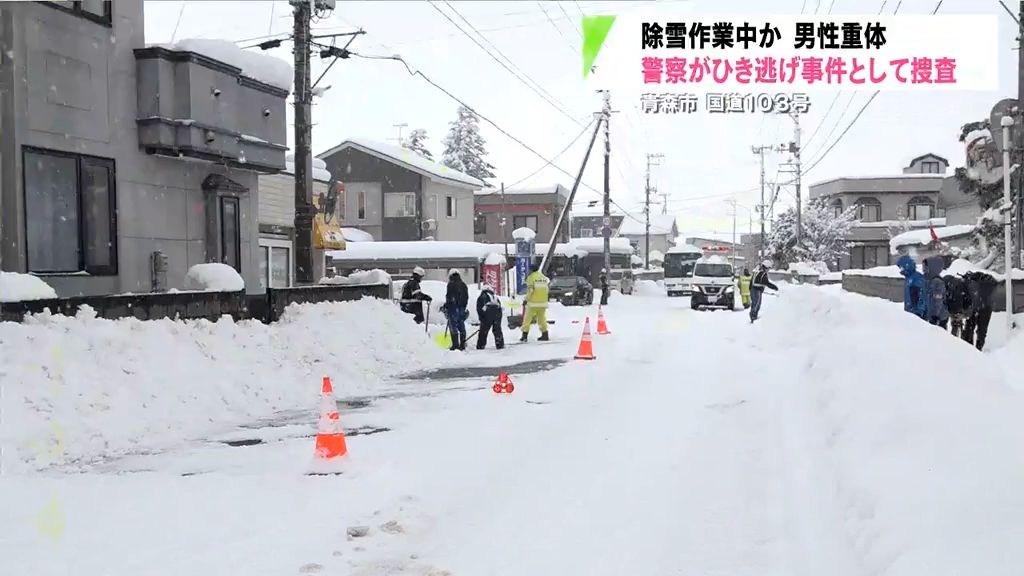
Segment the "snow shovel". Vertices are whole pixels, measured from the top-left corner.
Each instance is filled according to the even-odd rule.
[[[451,336],[448,331],[448,325],[446,324],[444,332],[435,336],[434,341],[438,346],[444,349],[449,349],[452,345],[452,340]]]

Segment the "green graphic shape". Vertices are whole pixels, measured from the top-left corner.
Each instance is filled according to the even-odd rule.
[[[584,40],[582,49],[583,77],[587,78],[617,16],[600,15],[598,16],[583,16],[581,25]]]

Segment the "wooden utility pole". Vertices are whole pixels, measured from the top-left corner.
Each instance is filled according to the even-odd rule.
[[[772,150],[771,146],[752,146],[752,152],[760,157],[760,202],[758,209],[760,215],[759,262],[764,259],[765,251],[765,156],[765,152]]]
[[[647,153],[647,159],[645,185],[645,252],[644,257],[645,265],[645,269],[649,270],[650,236],[650,200],[652,189],[650,183],[650,170],[653,160],[664,158],[662,154],[655,154]]]
[[[603,220],[603,260],[605,269],[610,275],[611,267],[610,248],[611,226],[610,201],[610,118],[611,114],[610,91],[603,91],[604,105],[602,111],[604,122],[605,148],[604,155]]]
[[[295,238],[295,275],[297,284],[312,284],[314,280],[314,268],[312,226],[315,213],[312,202],[312,175],[310,97],[311,4],[308,0],[291,0],[294,13],[293,45],[294,67],[294,90],[293,97],[295,117],[294,124],[295,139],[294,172],[295,189],[294,194],[295,214],[294,218]]]

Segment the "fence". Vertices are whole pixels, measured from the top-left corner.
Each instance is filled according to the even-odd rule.
[[[201,319],[216,320],[227,314],[235,320],[254,319],[267,323],[279,320],[287,306],[294,303],[312,303],[334,301],[349,301],[370,297],[386,299],[390,298],[391,285],[319,285],[315,286],[267,290],[265,294],[247,295],[243,292],[182,292],[124,295],[88,296],[4,303],[0,303],[0,321],[22,322],[26,316],[48,311],[53,314],[74,316],[84,305],[94,309],[97,317],[109,319],[136,318],[141,320],[172,319]]]

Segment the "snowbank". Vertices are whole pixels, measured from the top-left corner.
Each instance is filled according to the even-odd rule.
[[[122,454],[158,450],[189,440],[198,440],[225,429],[286,410],[316,410],[322,376],[331,376],[337,398],[379,391],[394,374],[440,364],[446,357],[416,325],[391,302],[364,298],[357,302],[290,305],[281,321],[268,326],[256,321],[243,322],[103,320],[83,310],[77,317],[37,315],[22,323],[0,323],[0,363],[5,390],[4,425],[0,430],[0,444],[4,445],[5,470],[45,467],[64,464],[80,465]],[[63,453],[49,450],[63,437]]]
[[[331,251],[327,254],[337,261],[395,258],[476,258],[483,260],[489,254],[495,252],[496,247],[475,242],[459,241],[384,241],[382,242],[357,242],[347,245],[345,250]],[[501,247],[496,249],[500,253]]]
[[[187,273],[184,282],[185,290],[220,292],[236,292],[244,290],[245,286],[243,279],[235,269],[228,265],[220,263],[206,263],[192,266]]]
[[[529,228],[525,227],[521,227],[516,229],[512,233],[512,237],[517,240],[523,240],[525,241],[534,240],[536,236],[536,232]]]
[[[491,253],[487,255],[484,261],[484,264],[489,265],[504,265],[506,262],[506,258],[502,257],[499,253]]]
[[[800,275],[813,276],[820,276],[821,272],[813,265],[807,262],[789,263],[788,270],[789,272]]]
[[[373,242],[374,240],[373,236],[369,233],[356,228],[343,227],[341,230],[343,236],[346,242]]]
[[[878,277],[899,278],[903,277],[897,266],[893,265],[889,266],[883,266],[866,269],[847,269],[843,271],[843,274],[854,276],[869,276]],[[920,271],[920,266],[917,267]]]
[[[180,40],[173,44],[162,46],[170,50],[195,52],[235,67],[241,69],[242,75],[279,88],[290,91],[293,79],[292,65],[283,60],[258,51],[244,50],[232,42],[218,39],[202,39],[194,38]]]
[[[793,416],[801,435],[792,440],[809,452],[801,473],[815,489],[807,500],[825,503],[814,513],[830,519],[853,544],[863,573],[909,576],[924,574],[1017,574],[1021,560],[1024,466],[1023,396],[1008,387],[1016,376],[1004,372],[968,344],[921,322],[890,303],[849,293],[834,293],[797,285],[769,304],[755,330],[758,343],[765,343],[789,365],[798,367],[789,396],[782,402],[794,407],[781,417]],[[850,358],[871,359],[869,369],[851,367]],[[807,350],[803,357],[793,357],[798,349]]]
[[[54,299],[58,297],[54,289],[47,284],[40,278],[32,275],[9,272],[0,272],[0,302],[16,302],[34,300]]]
[[[649,254],[649,258],[650,262],[664,262],[665,254],[658,250],[652,250]]]
[[[819,278],[820,281],[825,281],[829,282],[840,281],[842,280],[843,272],[831,272],[827,274],[821,275]]]
[[[951,239],[971,234],[976,227],[972,225],[952,225],[931,229],[913,230],[902,233],[890,239],[890,249],[892,254],[897,254],[901,247],[917,245],[929,245],[932,241],[931,233],[933,229],[937,237],[941,240]]]
[[[371,285],[386,285],[390,284],[392,280],[390,275],[384,271],[379,269],[367,271],[357,271],[345,276],[323,277],[318,283],[325,285],[360,285],[364,286]]]
[[[659,286],[654,280],[638,280],[635,284],[634,291],[636,295],[648,297],[665,297],[666,295],[665,290]]]

